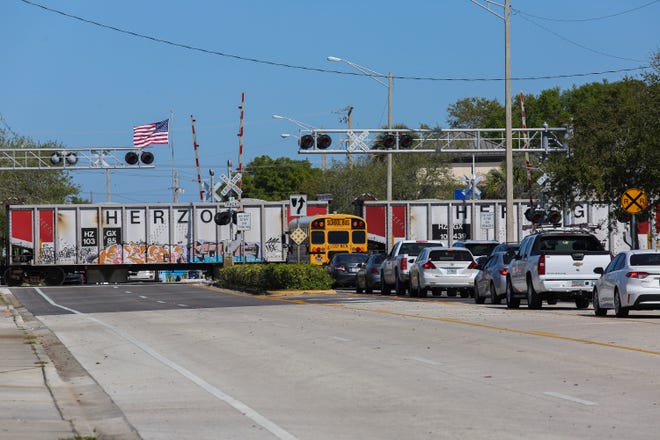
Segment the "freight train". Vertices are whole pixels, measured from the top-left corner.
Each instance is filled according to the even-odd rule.
[[[6,268],[3,273],[4,284],[19,285],[25,282],[58,285],[63,283],[67,274],[83,271],[88,283],[123,282],[127,280],[129,272],[144,271],[200,270],[208,272],[228,262],[286,262],[286,228],[291,219],[288,202],[268,202],[252,199],[242,199],[241,206],[231,210],[221,205],[200,203],[188,204],[143,204],[7,205]],[[328,201],[309,201],[307,208],[309,214],[327,214]],[[242,221],[237,222],[238,212]]]

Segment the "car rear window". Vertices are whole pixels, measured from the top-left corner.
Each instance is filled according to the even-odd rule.
[[[630,256],[630,266],[660,266],[660,254],[653,253],[651,254],[634,254]]]
[[[339,263],[359,263],[363,262],[367,260],[368,256],[364,254],[340,254],[342,255],[336,257],[336,262]]]
[[[402,254],[407,254],[411,256],[418,256],[422,249],[433,246],[442,246],[438,243],[428,242],[413,242],[409,243],[402,243],[399,253]]]
[[[549,236],[542,237],[535,243],[534,250],[546,252],[569,252],[603,251],[604,250],[602,245],[595,236],[583,235],[551,235]]]
[[[498,244],[496,243],[467,243],[463,245],[469,250],[470,250],[473,255],[477,256],[486,255],[490,255],[490,254]]]
[[[467,251],[455,250],[435,250],[430,252],[429,258],[433,261],[472,261],[473,259],[472,255]]]

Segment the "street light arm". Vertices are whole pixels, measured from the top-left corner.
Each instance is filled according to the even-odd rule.
[[[505,16],[501,15],[490,9],[490,4],[496,5],[496,6],[505,8],[505,5],[489,0],[481,0],[488,4],[489,5],[484,5],[480,3],[476,0],[470,0],[471,2],[487,11],[493,15],[494,15],[503,20],[505,20]]]
[[[326,60],[333,62],[341,62],[345,63],[368,76],[370,78],[374,80],[384,86],[389,87],[387,83],[378,78],[387,78],[388,76],[363,66],[359,65],[348,60],[332,56],[328,56]]]
[[[312,130],[316,129],[314,126],[307,124],[289,117],[274,114],[271,118],[277,119],[281,119],[286,120],[293,123],[299,127],[305,130]]]

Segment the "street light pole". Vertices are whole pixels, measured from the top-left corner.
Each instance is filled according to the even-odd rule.
[[[505,103],[506,133],[506,230],[506,242],[510,243],[516,241],[514,237],[513,179],[512,129],[512,111],[511,92],[510,27],[510,0],[505,0],[504,9],[505,35],[505,91],[506,99]]]
[[[344,59],[328,55],[327,60],[333,62],[343,62],[363,73],[388,89],[388,120],[387,129],[392,130],[392,103],[393,77],[391,71],[387,74],[387,83],[377,78],[385,77],[385,75],[368,68]],[[387,216],[387,233],[391,239],[386,238],[388,247],[393,244],[392,219],[391,203],[392,199],[392,153],[387,153],[387,183],[386,187],[387,209],[386,218]]]
[[[510,46],[510,0],[505,0],[503,5],[492,0],[481,0],[484,4],[481,3],[477,0],[471,0],[471,2],[480,7],[504,21],[505,27],[505,125],[505,146],[506,150],[505,154],[506,170],[506,242],[515,242],[514,219],[513,190],[513,162],[512,119],[511,87]],[[504,8],[504,12],[502,16],[490,9],[491,5]]]

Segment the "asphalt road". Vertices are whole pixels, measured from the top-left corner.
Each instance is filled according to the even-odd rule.
[[[660,420],[660,312],[631,312],[630,319],[595,318],[592,310],[577,310],[570,302],[538,310],[508,310],[504,305],[474,305],[469,299],[445,298],[414,299],[345,293],[278,296],[254,296],[191,285],[142,284],[10,289],[16,297],[44,324],[51,329],[145,439],[429,439],[446,438],[495,439],[656,438]]]

